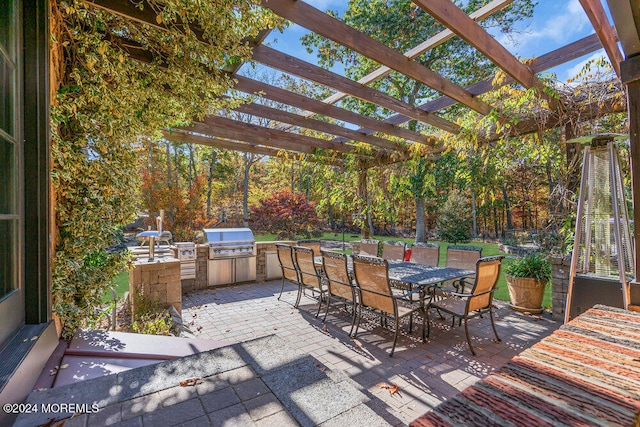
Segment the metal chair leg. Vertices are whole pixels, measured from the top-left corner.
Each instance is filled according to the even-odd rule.
[[[280,293],[277,299],[280,300],[280,299],[282,295],[285,281],[284,277],[283,275],[282,281]]]
[[[318,307],[317,314],[316,312],[315,318],[318,318],[321,308],[322,302],[322,298],[324,294],[321,291],[320,293],[320,297],[318,299]]]
[[[489,311],[491,323],[494,333],[496,337],[496,341],[499,342],[501,342],[501,340],[498,335],[494,323],[493,315],[492,314],[492,310],[490,309]]]
[[[398,337],[399,323],[399,319],[400,318],[396,317],[395,322],[395,328],[393,345],[391,351],[389,355],[389,357],[392,357],[394,353],[396,345],[397,337]]]
[[[352,319],[351,326],[349,334],[349,336],[352,336],[356,320],[357,308],[355,302],[352,305],[352,310],[353,314]]]
[[[356,325],[355,328],[355,330],[352,336],[354,338],[356,337],[361,319],[361,313],[362,309],[360,305],[354,307],[359,310],[359,312]]]
[[[326,320],[328,314],[330,302],[331,301],[331,297],[329,294],[327,298],[327,303],[323,320],[322,319],[323,324]]]
[[[475,351],[471,343],[470,337],[468,329],[468,325],[467,324],[468,320],[465,316],[464,321],[465,331],[468,344],[470,349],[473,356],[477,356],[476,355]]]
[[[296,309],[299,305],[299,303],[302,295],[303,287],[300,285],[299,285],[297,298],[295,303],[294,306]]]

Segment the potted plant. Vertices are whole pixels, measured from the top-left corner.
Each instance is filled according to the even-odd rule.
[[[510,307],[515,310],[534,314],[538,314],[543,311],[542,302],[546,285],[551,278],[551,265],[545,256],[540,253],[530,253],[506,265],[505,270],[505,274],[510,296]]]

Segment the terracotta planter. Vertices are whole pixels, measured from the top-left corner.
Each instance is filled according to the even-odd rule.
[[[542,304],[545,289],[547,282],[539,279],[515,277],[509,275],[505,275],[507,283],[511,302],[510,306],[513,310],[535,314],[542,313],[543,309]]]

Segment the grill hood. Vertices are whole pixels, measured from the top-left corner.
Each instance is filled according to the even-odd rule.
[[[206,241],[209,245],[217,245],[229,243],[254,243],[255,239],[251,229],[247,228],[219,228],[215,229],[203,229],[205,235]]]

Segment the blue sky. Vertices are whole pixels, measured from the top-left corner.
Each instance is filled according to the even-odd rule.
[[[586,36],[594,32],[592,27],[578,0],[559,1],[555,0],[539,0],[534,12],[534,18],[522,23],[524,31],[513,40],[508,40],[501,34],[497,34],[496,38],[502,43],[514,54],[522,58],[529,58],[538,56]],[[300,37],[309,31],[297,25],[291,25],[282,33],[275,31],[270,34],[266,41],[274,48],[312,63],[316,63],[315,55],[308,54],[300,42]],[[576,74],[589,59],[605,56],[604,50],[600,50],[594,53],[555,68],[549,71],[556,74],[558,80],[565,81]],[[309,4],[324,11],[328,9],[341,11],[347,6],[347,0],[306,0]],[[333,70],[342,74],[342,70],[338,66]],[[245,66],[241,72],[246,73]]]

